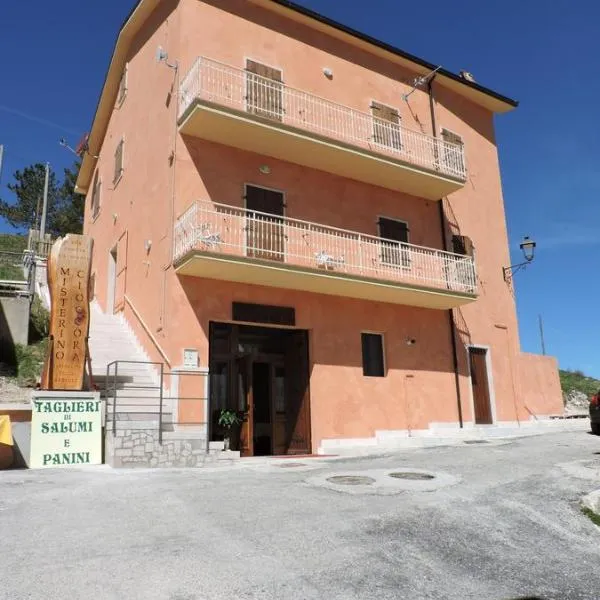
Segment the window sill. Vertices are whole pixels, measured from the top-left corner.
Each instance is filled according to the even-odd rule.
[[[123,170],[117,179],[113,181],[113,190],[115,190],[122,179],[123,177]]]
[[[91,222],[92,224],[96,222],[100,215],[100,209],[98,209],[98,211],[94,214],[93,214],[91,218]]]

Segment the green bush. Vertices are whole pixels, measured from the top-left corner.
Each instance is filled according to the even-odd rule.
[[[30,341],[38,341],[48,337],[49,331],[50,313],[43,305],[38,296],[35,296],[30,309]]]
[[[48,339],[46,338],[35,344],[27,346],[16,344],[15,349],[17,364],[17,369],[16,376],[18,385],[24,387],[33,387],[39,381],[47,349]]]

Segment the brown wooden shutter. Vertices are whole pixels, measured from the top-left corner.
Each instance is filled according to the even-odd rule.
[[[247,60],[247,110],[254,114],[274,120],[282,121],[283,117],[283,96],[282,75],[281,71],[251,60]]]
[[[123,150],[124,140],[121,140],[117,146],[115,153],[114,176],[113,183],[116,183],[120,177],[123,171]]]
[[[400,125],[400,116],[398,110],[374,101],[371,103],[372,114],[374,118],[373,125],[373,138],[375,143],[399,150],[402,148],[402,143]]]
[[[372,111],[373,116],[382,120],[397,124],[400,122],[400,118],[398,110],[392,107],[387,106],[377,102],[373,101],[371,105]]]
[[[405,244],[408,244],[409,229],[407,223],[389,218],[381,217],[379,220],[379,234],[382,239],[392,241],[383,241],[381,244],[381,261],[386,264],[391,265],[399,265],[406,267],[410,267],[410,252]]]
[[[456,144],[463,145],[463,141],[461,136],[457,134],[446,129],[442,129],[442,138],[447,142]]]
[[[250,213],[247,226],[247,248],[248,256],[271,260],[284,261],[285,255],[285,233],[282,219],[284,212],[284,202],[283,193],[254,186],[246,186],[246,208],[250,211],[256,211],[263,214]],[[273,215],[272,217],[266,215]]]
[[[473,257],[474,255],[474,246],[472,240],[467,236],[453,235],[452,240],[453,252],[461,255]]]

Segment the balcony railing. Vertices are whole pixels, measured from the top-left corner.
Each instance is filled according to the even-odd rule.
[[[392,122],[379,119],[373,116],[287,86],[279,82],[199,56],[181,84],[179,114],[180,119],[196,100],[206,101],[309,132],[387,156],[462,181],[467,180],[463,145],[448,142]]]
[[[175,264],[192,251],[263,261],[339,276],[344,275],[369,278],[472,295],[476,294],[477,282],[474,260],[470,257],[394,241],[318,224],[199,200],[180,217],[175,226],[174,253]]]

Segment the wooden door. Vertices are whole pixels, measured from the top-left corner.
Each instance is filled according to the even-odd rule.
[[[489,381],[487,367],[487,349],[477,348],[470,347],[469,351],[470,369],[474,403],[474,415],[476,424],[492,424],[493,422],[491,407]]]
[[[243,420],[240,427],[240,440],[239,447],[241,456],[253,456],[254,452],[253,445],[253,426],[254,420],[253,411],[253,392],[252,369],[252,357],[248,355],[239,357],[235,361],[236,366],[235,381],[237,396],[237,408],[241,417]]]
[[[402,144],[400,122],[400,115],[396,109],[376,102],[372,102],[371,106],[373,118],[373,138],[375,143],[392,148],[397,150],[401,150]]]
[[[246,186],[246,207],[249,212],[247,220],[247,255],[254,258],[279,261],[283,263],[285,255],[285,245],[284,228],[282,219],[284,212],[284,193],[253,186]]]
[[[282,73],[278,70],[256,62],[251,60],[247,60],[247,95],[246,99],[247,103],[247,111],[254,114],[274,120],[282,121],[283,117],[283,96]]]
[[[379,235],[384,241],[381,242],[381,262],[387,265],[394,265],[406,267],[410,267],[411,259],[409,250],[407,245],[408,241],[409,231],[407,223],[399,220],[382,217],[379,220]]]
[[[285,407],[286,429],[286,454],[311,454],[309,374],[308,333],[304,331],[294,331],[289,334],[286,347],[285,368]]]

